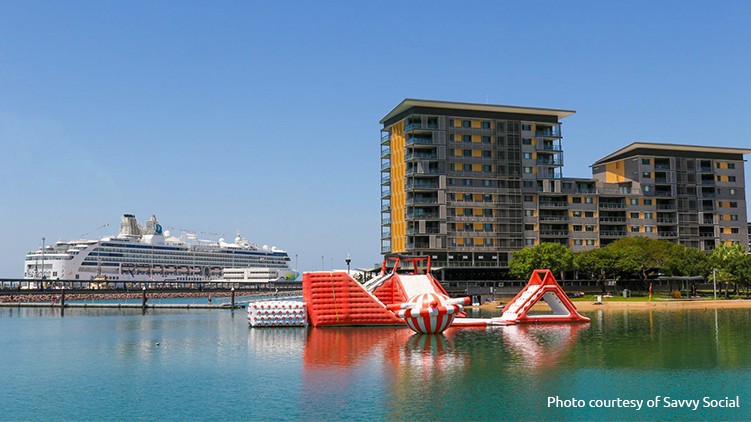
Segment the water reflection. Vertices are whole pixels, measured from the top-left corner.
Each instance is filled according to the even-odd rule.
[[[541,325],[516,325],[502,327],[501,331],[504,341],[508,346],[510,352],[516,354],[527,369],[536,370],[557,366],[570,351],[572,346],[576,343],[579,332],[589,328],[589,324],[555,324]]]

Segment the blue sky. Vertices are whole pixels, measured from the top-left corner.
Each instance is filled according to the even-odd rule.
[[[163,225],[232,236],[237,228],[254,242],[286,248],[304,270],[342,267],[348,253],[354,266],[368,266],[380,261],[379,120],[404,98],[413,98],[571,109],[578,113],[564,120],[564,176],[589,177],[593,161],[633,141],[751,147],[748,123],[751,108],[751,2],[386,2],[205,2],[21,1],[5,0],[0,3],[0,219],[0,277],[20,277],[24,253],[40,246],[43,235],[49,241],[115,234],[122,213],[135,213],[142,222],[153,212]]]

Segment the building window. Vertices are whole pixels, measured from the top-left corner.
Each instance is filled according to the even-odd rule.
[[[490,144],[491,142],[491,137],[489,136],[482,136],[482,143],[486,144]]]
[[[572,203],[574,203],[578,204],[582,203],[582,198],[580,197],[572,197]]]
[[[465,157],[471,157],[472,155],[472,150],[468,149],[464,149],[463,151],[462,149],[462,155]]]
[[[736,228],[731,228],[731,234],[738,234],[739,232],[739,228],[735,227]]]
[[[450,134],[449,135],[449,140],[452,141],[456,141],[456,135],[452,133]]]
[[[582,244],[582,239],[574,239],[574,245],[577,246],[581,246]]]
[[[733,221],[738,221],[738,215],[730,215],[730,220]]]
[[[584,203],[587,204],[592,204],[593,202],[593,198],[591,197],[585,197],[584,199]]]
[[[497,122],[496,125],[496,129],[499,131],[504,131],[504,123],[502,122]]]
[[[643,191],[646,193],[650,193],[651,191],[651,186],[649,185],[644,185],[643,187]]]
[[[531,181],[523,181],[523,187],[526,188],[532,188],[533,186],[533,182]]]
[[[533,202],[534,200],[532,195],[524,195],[523,198],[524,202]]]
[[[472,171],[472,165],[470,164],[463,164],[463,171],[468,172]]]
[[[463,200],[466,201],[472,201],[472,194],[470,193],[466,193],[464,194],[463,195]]]
[[[472,216],[473,214],[472,208],[464,208],[464,216]]]
[[[493,212],[492,209],[487,208],[483,210],[485,218],[486,217],[491,217],[493,216]]]
[[[482,170],[483,168],[483,172],[488,173],[492,172],[491,165],[483,165]]]
[[[586,225],[585,227],[585,231],[590,232],[594,232],[595,230],[595,226],[593,225]]]
[[[632,199],[634,198],[630,199],[630,204],[633,205],[638,205],[638,199]]]
[[[651,173],[649,172],[643,172],[642,174],[642,178],[651,178]]]
[[[573,225],[573,231],[581,232],[583,227],[581,226],[583,225]]]
[[[586,211],[585,213],[585,217],[588,218],[594,218],[594,212],[592,211]]]
[[[535,242],[535,239],[531,238],[525,238],[525,246],[534,246]]]
[[[448,185],[453,186],[455,185],[455,179],[453,178],[448,178]]]
[[[491,181],[489,180],[483,180],[482,182],[482,186],[485,187],[491,187]]]
[[[483,197],[483,201],[486,202],[492,202],[492,195],[488,194],[484,194]]]
[[[455,120],[453,119],[449,119],[449,126],[453,128],[454,126],[455,128]]]
[[[491,127],[491,125],[489,121],[482,121],[482,126],[481,124],[482,129],[490,129]]]
[[[735,169],[735,163],[728,163],[728,169]]]
[[[532,140],[529,138],[523,138],[522,140],[522,144],[525,145],[532,145]]]
[[[582,212],[580,211],[572,211],[572,217],[574,217],[578,218],[582,217]]]
[[[652,226],[646,226],[645,229],[646,232],[649,233],[653,233],[655,232],[655,228]]]
[[[646,212],[648,213],[644,213],[644,218],[647,219],[653,219],[653,214],[650,212]]]
[[[524,215],[530,217],[534,217],[534,210],[524,210]]]
[[[524,226],[524,230],[527,231],[534,231],[534,224],[525,224]]]
[[[471,128],[471,121],[469,120],[462,120],[462,127],[465,128]]]
[[[644,205],[647,206],[651,206],[652,204],[652,199],[644,199]]]
[[[633,219],[638,219],[639,217],[639,213],[637,212],[631,212],[630,214],[630,218]]]
[[[532,167],[523,167],[523,172],[527,174],[531,174],[532,172]]]
[[[462,141],[465,142],[471,142],[471,135],[462,135]]]
[[[737,208],[738,205],[737,202],[730,202],[729,204],[730,208]]]
[[[732,182],[736,182],[736,176],[729,176],[728,179],[728,181],[732,183]]]
[[[523,159],[532,159],[532,153],[525,152],[524,154],[523,152]]]
[[[593,239],[587,239],[586,241],[586,245],[590,246],[594,246],[595,244],[595,240]]]
[[[482,153],[482,157],[485,158],[491,158],[492,155],[490,150],[483,150]]]
[[[737,192],[735,188],[731,188],[730,190],[729,188],[729,194],[732,195],[736,195]]]
[[[522,130],[526,131],[530,131],[531,129],[531,125],[529,124],[522,124],[521,127]]]
[[[650,165],[650,159],[648,158],[642,158],[642,164],[645,165]]]
[[[631,226],[630,229],[631,232],[639,232],[639,226]]]

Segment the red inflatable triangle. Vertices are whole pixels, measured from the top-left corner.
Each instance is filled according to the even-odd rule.
[[[534,270],[528,283],[508,304],[500,320],[506,324],[523,323],[556,323],[579,322],[589,322],[590,319],[579,314],[575,306],[557,282],[550,270]],[[533,306],[543,298],[550,307],[553,313],[547,314],[528,315],[528,313]]]

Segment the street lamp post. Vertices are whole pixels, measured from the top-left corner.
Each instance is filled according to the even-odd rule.
[[[43,242],[42,251],[42,271],[41,280],[44,280],[45,276],[45,247],[46,249],[45,241],[46,241],[45,237],[42,237],[42,244]],[[40,282],[39,288],[41,291],[42,285],[43,285],[41,281]]]
[[[348,253],[346,260],[345,260],[347,265],[348,275],[350,274],[350,267],[351,259],[349,254]]]

